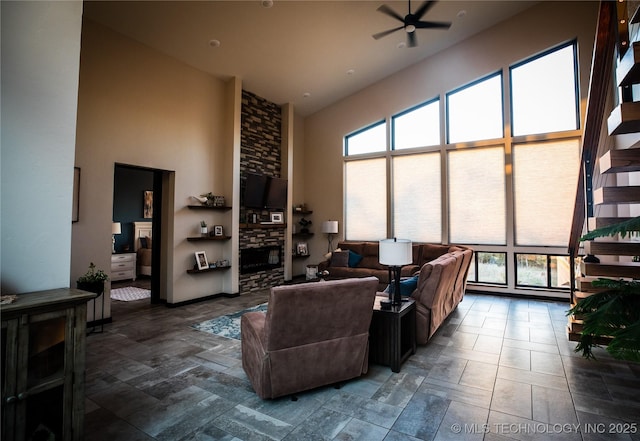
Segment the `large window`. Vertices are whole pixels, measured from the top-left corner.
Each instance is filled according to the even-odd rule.
[[[523,245],[563,246],[567,244],[573,212],[579,168],[579,139],[538,143],[516,144],[513,149],[513,163],[515,210],[516,244]]]
[[[443,91],[444,107],[439,97],[422,103],[345,137],[345,238],[352,240],[379,240],[389,235],[418,242],[461,244],[475,248],[474,263],[467,279],[478,287],[531,291],[568,289],[569,261],[565,254],[574,206],[579,166],[579,113],[577,86],[576,44],[570,42],[450,91]],[[511,108],[511,114],[505,116],[504,108]],[[390,137],[387,131],[386,120],[390,125]],[[508,70],[508,79],[502,74]]]
[[[384,121],[382,121],[345,137],[345,155],[355,155],[367,153],[382,152],[386,150],[386,125]]]
[[[418,147],[422,147],[438,145],[441,143],[440,136],[440,117],[439,100],[436,100],[419,106],[392,117],[393,148],[397,150]]]
[[[386,160],[382,158],[357,161],[346,162],[345,173],[345,207],[346,239],[371,240],[378,240],[386,238],[386,221],[387,217],[386,190],[387,186],[386,173]]]
[[[578,129],[577,89],[575,45],[571,44],[536,58],[511,67],[512,129],[514,136],[553,132]]]
[[[447,123],[449,143],[456,143],[499,138],[503,138],[503,113],[502,74],[496,74],[458,90],[447,94],[447,100],[448,118]]]
[[[449,153],[449,164],[448,173],[450,208],[449,212],[450,232],[450,239],[451,243],[474,244],[506,244],[506,215],[504,159],[504,151],[502,147],[489,148],[456,150]]]
[[[393,158],[393,209],[394,235],[403,238],[409,238],[413,241],[424,242],[440,242],[442,235],[441,220],[442,216],[441,189],[441,158],[439,153],[429,153],[418,155],[400,156]]]

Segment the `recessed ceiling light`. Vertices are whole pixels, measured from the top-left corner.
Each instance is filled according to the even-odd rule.
[[[457,13],[457,17],[459,18],[463,18],[465,15],[466,17],[467,11],[465,10],[461,10]]]
[[[356,72],[355,71],[354,69],[350,69],[346,71],[346,74],[348,75],[352,75]]]
[[[221,43],[220,41],[216,39],[213,39],[209,41],[209,45],[212,47],[220,47]]]
[[[262,0],[261,3],[264,8],[271,8],[273,5],[273,0]]]
[[[306,98],[310,97],[311,95],[311,93],[309,92],[305,92],[304,94],[303,92],[303,97]]]
[[[403,42],[398,43],[397,46],[398,49],[402,49],[406,47],[406,42],[403,41]]]

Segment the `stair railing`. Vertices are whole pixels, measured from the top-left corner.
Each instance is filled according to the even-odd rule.
[[[574,301],[575,281],[575,260],[578,255],[580,243],[586,217],[588,191],[586,186],[595,163],[604,125],[606,125],[606,104],[612,77],[616,39],[616,2],[604,0],[600,2],[598,21],[592,61],[590,80],[581,151],[581,158],[582,162],[579,173],[573,217],[568,248],[570,259],[571,277],[571,301]]]

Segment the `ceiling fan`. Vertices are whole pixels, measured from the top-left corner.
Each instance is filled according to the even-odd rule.
[[[451,22],[445,22],[423,21],[421,19],[426,13],[436,2],[435,0],[425,1],[412,15],[411,10],[411,0],[408,0],[408,13],[404,18],[388,6],[384,5],[380,6],[377,10],[398,20],[403,23],[401,26],[378,33],[374,34],[373,38],[377,40],[399,30],[404,28],[407,34],[407,43],[409,47],[413,47],[417,46],[417,42],[415,34],[415,30],[428,28],[439,29],[447,29],[451,26]]]

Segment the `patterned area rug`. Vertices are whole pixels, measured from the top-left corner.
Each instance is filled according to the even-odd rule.
[[[151,294],[151,290],[135,287],[124,287],[122,288],[112,289],[110,295],[111,299],[115,300],[124,301],[133,301],[145,299],[150,298]]]
[[[202,331],[232,339],[240,340],[240,324],[241,316],[245,313],[255,311],[267,311],[267,302],[253,307],[205,321],[191,326],[196,329]]]

